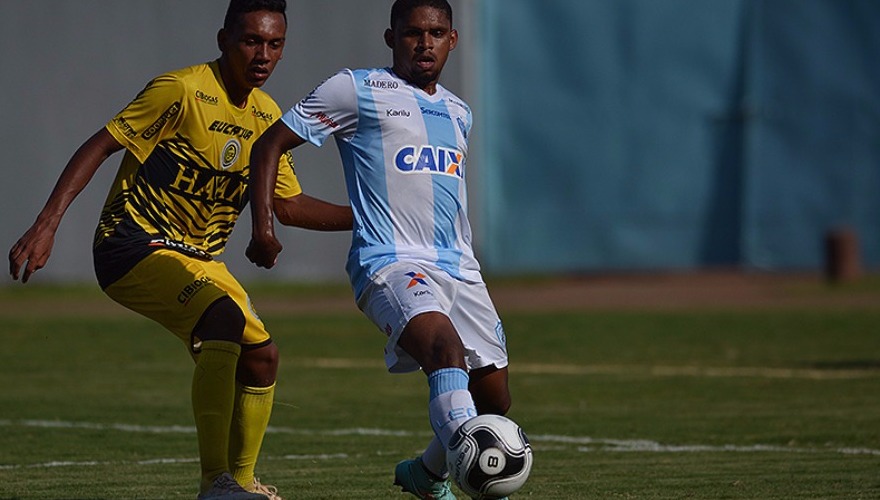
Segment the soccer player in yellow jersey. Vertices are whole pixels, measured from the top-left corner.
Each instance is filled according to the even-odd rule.
[[[197,431],[202,475],[198,499],[278,499],[275,489],[261,484],[254,476],[254,468],[272,408],[279,353],[262,323],[253,311],[245,291],[216,256],[222,252],[237,219],[248,200],[249,155],[254,140],[280,116],[280,108],[261,88],[282,56],[287,25],[285,0],[231,0],[222,29],[217,36],[221,56],[214,61],[163,74],[148,83],[133,101],[75,151],[36,221],[9,251],[11,278],[24,282],[47,263],[62,216],[107,157],[124,148],[126,152],[102,212],[94,241],[94,261],[97,280],[107,295],[124,306],[162,324],[184,341],[196,364],[192,384],[192,402]],[[274,194],[274,213],[282,224],[321,230],[344,230],[352,228],[351,208],[311,198],[302,192],[288,154],[281,158]]]

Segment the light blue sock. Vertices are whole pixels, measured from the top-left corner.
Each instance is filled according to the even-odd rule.
[[[433,430],[445,449],[447,448],[452,435],[464,422],[478,415],[471,395],[468,390],[469,378],[467,372],[458,368],[444,368],[433,372],[429,375],[428,380],[430,391],[429,416]]]

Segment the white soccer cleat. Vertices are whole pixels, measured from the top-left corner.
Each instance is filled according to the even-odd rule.
[[[211,489],[198,495],[197,500],[270,500],[270,498],[264,494],[247,491],[234,479],[232,475],[227,472],[216,477],[213,481]]]
[[[261,483],[259,479],[255,477],[251,491],[265,495],[269,500],[285,500],[280,496],[278,495],[278,491],[276,487],[272,485],[265,485]]]

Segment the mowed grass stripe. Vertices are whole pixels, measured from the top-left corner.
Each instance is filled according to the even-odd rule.
[[[845,447],[805,447],[758,444],[746,445],[665,444],[645,439],[619,439],[545,434],[529,435],[532,446],[575,445],[579,451],[682,453],[711,452],[832,453],[851,455],[865,455],[880,456],[880,449]],[[104,424],[88,422],[76,422],[29,420],[16,421],[0,420],[0,427],[23,427],[77,429],[155,434],[181,433],[195,434],[195,427],[181,426],[144,426],[132,424]],[[270,426],[266,434],[291,434],[308,436],[344,437],[357,436],[402,437],[429,437],[430,433],[401,430],[364,428],[330,429],[299,429],[286,427]],[[344,458],[349,454],[330,454],[273,456],[266,459],[285,460]],[[0,465],[0,469],[37,466],[46,467],[69,465],[98,465],[107,463],[92,461],[79,462],[51,462],[41,465]],[[181,463],[194,461],[198,459],[152,459],[129,463],[144,465],[152,465],[158,463]]]
[[[519,497],[561,500],[584,498],[638,498],[653,500],[680,498],[777,499],[800,498],[880,498],[880,338],[876,334],[880,311],[813,307],[796,311],[666,311],[534,313],[500,308],[511,353],[512,418],[522,425],[535,447],[535,468]],[[107,317],[95,312],[77,318],[27,313],[4,317],[0,357],[0,499],[194,499],[198,483],[197,450],[189,405],[192,364],[179,342],[156,324],[135,315]],[[283,314],[281,310],[263,316],[283,354],[271,426],[261,454],[259,476],[291,499],[405,498],[392,484],[394,464],[419,453],[431,437],[426,418],[426,383],[423,374],[391,375],[382,366],[383,335],[360,314]],[[40,296],[29,310],[21,296],[14,309],[39,311]]]
[[[561,375],[636,375],[667,377],[683,376],[688,377],[746,377],[776,379],[801,379],[824,380],[880,378],[880,369],[812,369],[753,367],[670,366],[620,365],[588,365],[537,363],[517,363],[510,364],[510,371],[514,374]],[[285,361],[297,366],[325,369],[380,369],[384,366],[381,361],[370,359],[344,358],[321,358],[313,359],[294,358]]]

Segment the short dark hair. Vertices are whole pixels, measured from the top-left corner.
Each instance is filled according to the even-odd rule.
[[[243,14],[259,11],[267,11],[280,13],[284,16],[285,22],[287,21],[286,10],[287,4],[286,0],[230,0],[224,21],[223,28],[228,31],[234,29],[236,23]]]
[[[396,24],[406,19],[413,10],[420,7],[431,7],[445,12],[452,26],[453,15],[452,8],[447,0],[396,0],[392,7],[390,19],[391,28],[394,28]]]

